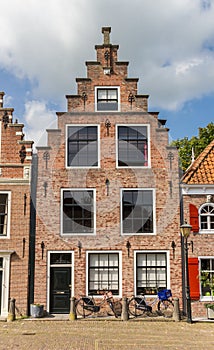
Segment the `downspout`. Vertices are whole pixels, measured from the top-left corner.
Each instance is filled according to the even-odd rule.
[[[181,253],[182,271],[182,300],[183,312],[186,316],[186,306],[187,308],[186,302],[185,283],[185,263],[184,244],[184,239],[182,235],[180,233],[181,249]],[[184,216],[183,199],[182,190],[181,186],[181,182],[179,181],[180,202],[180,227],[184,222]],[[180,177],[181,179],[181,176]]]
[[[28,316],[30,313],[30,304],[34,302],[34,281],[35,259],[35,245],[36,223],[36,194],[37,186],[38,164],[38,159],[37,154],[33,154],[32,158],[31,179],[31,187],[30,208],[30,212],[29,245],[29,257],[28,278]]]

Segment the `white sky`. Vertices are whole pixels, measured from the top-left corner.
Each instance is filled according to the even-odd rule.
[[[37,142],[41,139],[45,129],[54,124],[56,111],[66,111],[66,94],[76,94],[75,77],[86,77],[85,61],[96,60],[94,46],[103,42],[101,29],[104,25],[112,27],[111,38],[111,44],[120,44],[119,55],[119,61],[129,61],[129,77],[139,77],[139,93],[150,94],[149,104],[153,110],[164,110],[166,114],[178,112],[183,113],[186,104],[196,99],[202,99],[207,96],[214,96],[214,0],[97,0],[0,0],[0,90],[6,93],[5,104],[22,112],[18,117],[25,123],[29,137]],[[173,120],[170,121],[173,129]]]

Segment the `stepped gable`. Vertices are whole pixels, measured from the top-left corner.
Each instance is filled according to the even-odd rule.
[[[214,182],[214,139],[204,150],[193,163],[189,167],[184,175],[181,180],[182,183],[191,184],[213,184]]]

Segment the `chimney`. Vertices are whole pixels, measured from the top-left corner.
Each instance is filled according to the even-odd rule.
[[[0,92],[0,108],[3,108],[3,96],[6,94],[4,92]]]
[[[110,39],[111,27],[104,27],[102,28],[102,32],[104,35],[104,43],[102,44],[106,45],[110,45]]]

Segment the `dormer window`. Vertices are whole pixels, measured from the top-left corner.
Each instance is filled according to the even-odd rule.
[[[119,109],[119,96],[118,98],[119,92],[119,88],[111,87],[113,88],[105,87],[101,87],[103,88],[98,87],[97,89],[96,87],[96,102],[97,106],[96,110],[99,111],[118,111]]]

